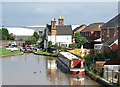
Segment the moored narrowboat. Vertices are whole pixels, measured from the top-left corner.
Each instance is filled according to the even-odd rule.
[[[59,63],[60,61],[61,63],[64,67],[67,71],[68,70],[69,73],[76,74],[84,74],[85,72],[83,60],[72,54],[68,52],[59,52],[58,59]]]

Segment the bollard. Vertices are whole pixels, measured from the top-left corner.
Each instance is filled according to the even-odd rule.
[[[107,69],[107,82],[108,80],[108,67]]]
[[[120,84],[120,68],[118,71],[118,87]]]
[[[112,69],[112,84],[113,82],[113,77],[114,79],[113,75],[114,71]]]

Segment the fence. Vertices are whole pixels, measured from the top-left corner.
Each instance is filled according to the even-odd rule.
[[[99,76],[103,78],[113,84],[118,85],[120,86],[120,71],[115,70],[117,71],[114,70],[110,70],[112,69],[105,68],[102,66],[101,66],[98,64],[93,63],[89,61],[85,61],[85,66],[86,70],[93,72],[94,74]]]

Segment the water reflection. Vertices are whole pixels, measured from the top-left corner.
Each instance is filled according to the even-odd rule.
[[[3,76],[3,85],[95,85],[99,86],[101,85],[97,83],[89,78],[90,77],[79,75],[71,75],[64,73],[57,67],[56,58],[50,57],[40,56],[32,54],[26,54],[22,55],[16,56],[4,58],[2,60],[2,64],[3,72],[2,70]]]

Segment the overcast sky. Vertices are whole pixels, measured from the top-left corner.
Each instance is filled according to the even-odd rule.
[[[63,16],[65,21],[65,24],[71,24],[78,25],[85,24],[89,25],[90,23],[101,22],[106,22],[118,14],[118,3],[116,2],[3,2],[2,5],[2,21],[5,26],[27,26],[38,25],[42,25],[49,24],[51,20],[52,17],[57,19],[57,23],[58,21],[59,16]]]

